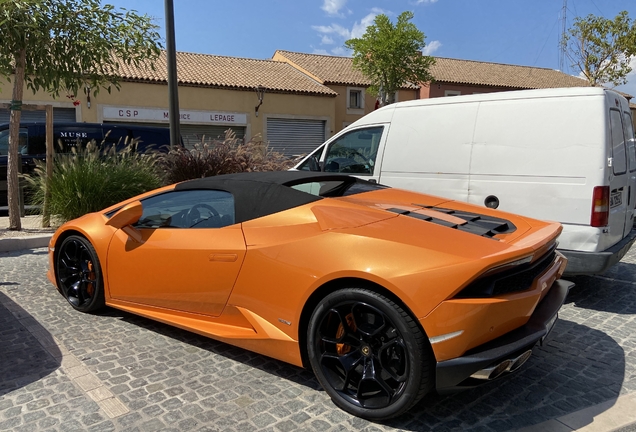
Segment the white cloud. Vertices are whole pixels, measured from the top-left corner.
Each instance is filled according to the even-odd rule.
[[[312,28],[320,33],[325,34],[336,34],[344,38],[348,39],[351,34],[349,30],[337,24],[333,24],[329,26],[312,26]]]
[[[329,36],[325,34],[326,35],[323,35],[321,40],[321,44],[325,45],[329,45],[334,43],[334,40]]]
[[[434,40],[427,44],[424,48],[422,52],[425,55],[431,55],[442,46],[441,42]]]
[[[344,6],[345,5],[347,0],[324,0],[322,8],[327,14],[336,16],[340,15],[340,11]]]
[[[350,33],[352,38],[359,38],[363,36],[366,31],[366,28],[370,25],[372,25],[375,18],[378,14],[373,12],[366,16],[359,22],[355,22],[352,29]]]
[[[313,54],[326,55],[330,54],[325,50],[323,49],[314,49],[313,52]]]
[[[379,8],[372,8],[370,13],[360,20],[355,22],[350,30],[338,24],[312,26],[313,30],[317,31],[321,39],[321,45],[340,45],[330,50],[332,54],[337,55],[347,56],[351,55],[351,51],[342,46],[347,39],[354,38],[359,38],[363,36],[368,26],[372,25],[377,15],[385,12]]]
[[[424,3],[434,3],[438,1],[439,0],[417,0],[416,2],[416,6],[417,5]]]
[[[351,51],[341,46],[334,48],[330,51],[333,55],[342,56],[349,56],[351,55]]]

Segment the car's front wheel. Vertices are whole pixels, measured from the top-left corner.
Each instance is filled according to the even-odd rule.
[[[56,271],[58,286],[61,292],[68,301],[76,310],[84,312],[92,312],[104,306],[104,289],[100,263],[96,252],[88,240],[80,236],[72,235],[63,240],[56,254]]]
[[[433,385],[433,372],[434,360],[431,348],[422,331],[412,317],[397,304],[381,294],[363,288],[350,288],[334,292],[325,297],[315,309],[310,319],[307,338],[309,360],[320,383],[336,405],[356,416],[376,420],[387,419],[402,414],[418,402]]]

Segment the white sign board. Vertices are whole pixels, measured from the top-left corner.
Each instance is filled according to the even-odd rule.
[[[137,121],[160,122],[169,122],[169,111],[158,108],[103,106],[103,120],[108,121]],[[192,111],[180,110],[180,123],[187,123],[196,124],[247,125],[247,114],[241,113],[202,111]]]

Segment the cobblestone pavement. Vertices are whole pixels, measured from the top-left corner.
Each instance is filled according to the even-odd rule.
[[[446,430],[507,431],[536,424],[636,391],[636,253],[632,252],[617,266],[602,277],[573,277],[577,285],[570,293],[548,343],[537,349],[522,370],[508,378],[483,387],[448,396],[429,395],[406,415],[383,424],[369,422],[351,416],[335,407],[308,371],[184,331],[112,309],[93,315],[76,313],[46,280],[47,257],[45,248],[0,254],[0,430],[20,431],[153,431],[158,430],[195,431],[289,431],[301,429],[323,431]]]

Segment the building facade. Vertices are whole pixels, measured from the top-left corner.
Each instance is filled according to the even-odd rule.
[[[178,52],[177,58],[181,133],[187,146],[223,136],[228,129],[241,139],[261,139],[267,141],[272,149],[289,156],[306,154],[336,133],[376,108],[376,98],[367,91],[370,81],[353,68],[352,58],[276,50],[271,60],[262,60]],[[94,89],[81,89],[78,95],[61,95],[55,99],[43,91],[35,93],[25,89],[23,103],[36,105],[53,104],[55,122],[135,123],[147,125],[169,127],[166,53],[162,51],[153,68],[148,64],[138,66],[119,64],[120,87],[109,92],[103,89],[94,95]],[[525,89],[588,86],[587,81],[551,69],[452,59],[438,57],[431,71],[436,81],[419,85],[407,84],[396,93],[396,101]],[[13,83],[0,82],[0,106],[8,105]],[[44,111],[22,111],[22,121],[44,121]],[[10,112],[5,108],[0,108],[0,123],[8,122]]]

